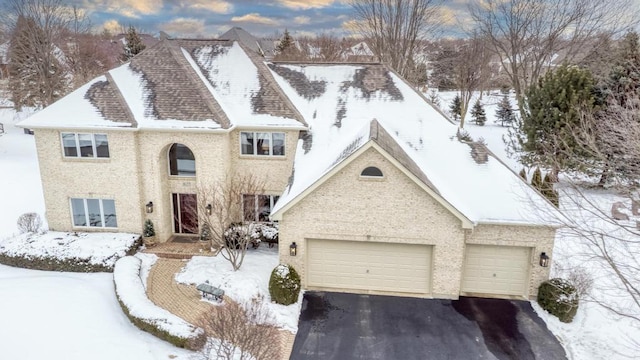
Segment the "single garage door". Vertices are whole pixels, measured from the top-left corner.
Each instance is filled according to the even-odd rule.
[[[388,243],[309,239],[307,243],[307,287],[334,288],[343,290],[366,291],[397,292],[427,294],[430,288],[431,268],[431,246],[423,245]]]
[[[503,295],[526,296],[529,280],[530,248],[524,247],[491,246],[483,245],[467,245],[466,249],[463,279],[461,288],[461,292]]]

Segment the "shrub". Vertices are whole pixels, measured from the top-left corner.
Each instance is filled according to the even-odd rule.
[[[227,229],[224,233],[225,243],[228,248],[237,250],[242,248],[248,246],[248,242],[249,231],[248,226],[241,223],[232,223]]]
[[[279,234],[278,223],[255,223],[250,226],[250,235],[252,243],[257,247],[261,242],[265,242],[269,244],[270,248],[274,244],[278,243]]]
[[[543,180],[540,168],[536,168],[532,175],[531,184],[536,190],[541,191],[542,187],[542,184]]]
[[[206,223],[204,223],[203,225],[202,223],[200,234],[200,240],[204,241],[208,241],[211,240],[212,236],[211,230],[210,226]]]
[[[539,286],[537,300],[542,308],[551,314],[557,317],[561,321],[567,323],[572,321],[577,311],[579,302],[579,295],[576,288],[566,280],[559,278],[555,278],[544,282]]]
[[[153,223],[150,219],[146,219],[144,223],[143,236],[144,237],[151,237],[155,236],[155,231]]]
[[[519,176],[525,181],[527,181],[527,176],[526,172],[524,168],[523,167],[519,173]]]
[[[549,174],[546,174],[541,185],[541,189],[540,190],[543,195],[551,202],[557,207],[559,207],[559,192],[555,190]]]
[[[18,228],[21,233],[26,233],[28,232],[35,233],[39,232],[42,226],[42,219],[38,214],[34,212],[25,213],[20,216],[17,221]]]
[[[281,264],[276,266],[272,272],[269,283],[269,292],[272,300],[279,304],[288,305],[295,303],[298,299],[299,294],[301,287],[301,283],[300,278],[296,270],[288,264]]]

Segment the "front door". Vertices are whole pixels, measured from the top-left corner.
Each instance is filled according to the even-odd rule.
[[[198,234],[197,194],[188,194],[172,193],[173,206],[174,228],[174,233],[181,234]]]

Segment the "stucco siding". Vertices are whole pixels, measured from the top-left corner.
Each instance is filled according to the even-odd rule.
[[[409,243],[433,245],[431,293],[425,296],[456,298],[459,292],[463,256],[464,232],[458,219],[397,168],[375,149],[370,148],[284,213],[280,228],[280,260],[291,264],[300,272],[305,286],[306,239],[318,239]],[[367,166],[375,166],[381,169],[384,175],[383,179],[362,179],[359,174]],[[298,245],[298,254],[295,258],[288,255],[289,244],[295,241]]]
[[[535,298],[537,295],[537,290],[540,284],[548,279],[550,268],[539,266],[539,257],[542,252],[546,252],[550,256],[552,256],[553,248],[553,243],[555,236],[555,229],[550,227],[538,226],[491,225],[481,225],[475,227],[473,231],[468,231],[466,237],[466,243],[471,244],[513,246],[527,247],[532,248],[530,262],[530,280],[528,292],[530,298]]]

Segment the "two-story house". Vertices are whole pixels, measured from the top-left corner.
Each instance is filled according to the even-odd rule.
[[[262,221],[269,216],[280,222],[280,259],[299,270],[306,288],[326,290],[424,297],[456,298],[461,295],[528,298],[536,295],[538,285],[548,277],[548,268],[540,265],[552,253],[557,210],[479,143],[465,143],[456,137],[457,128],[393,71],[381,64],[304,64],[269,62],[234,40],[200,40],[164,38],[128,63],[103,74],[20,124],[35,131],[49,226],[56,230],[141,232],[145,219],[153,219],[161,242],[175,235],[197,233],[199,215],[185,210],[197,201],[199,187],[233,172],[248,172],[266,181],[266,195],[241,200],[244,206],[255,207],[255,220]]]

